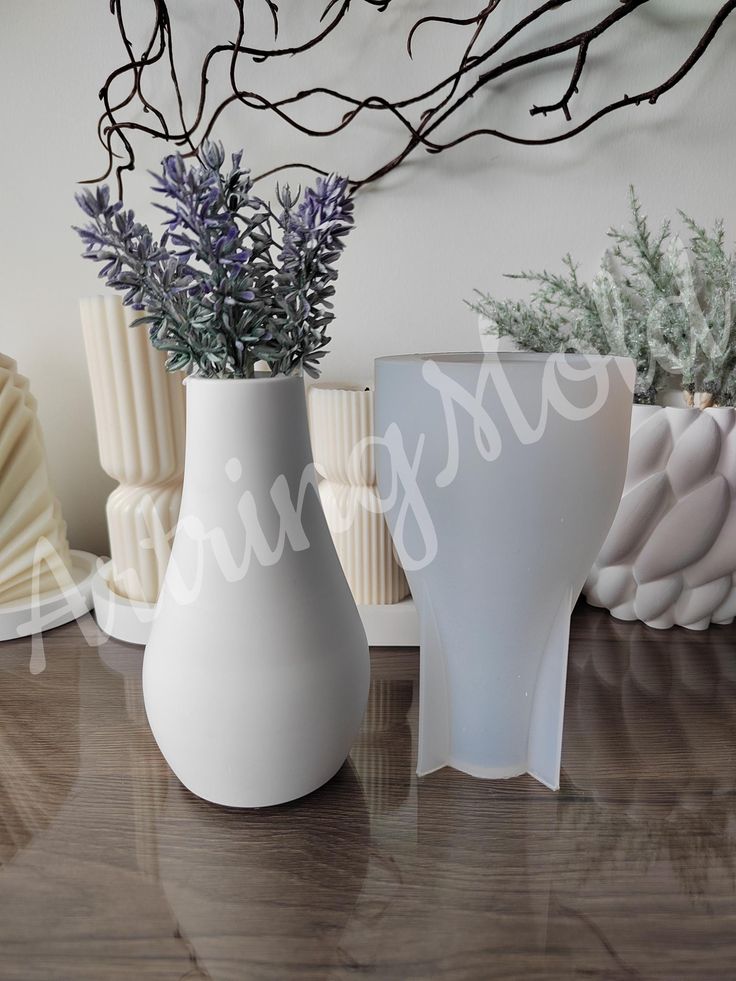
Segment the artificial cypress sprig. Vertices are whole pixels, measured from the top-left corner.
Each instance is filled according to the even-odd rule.
[[[654,233],[632,186],[630,190],[631,222],[625,229],[610,228],[608,234],[613,243],[590,285],[580,280],[575,262],[567,254],[562,274],[526,272],[512,276],[533,282],[534,288],[528,301],[499,300],[483,292],[470,306],[485,319],[489,333],[513,338],[522,349],[545,352],[574,352],[632,356],[637,365],[636,402],[654,402],[658,393],[673,386],[673,376],[678,376],[684,391],[707,393],[709,404],[736,404],[736,336],[732,323],[736,308],[736,257],[727,249],[722,221],[710,232],[680,211],[680,216],[690,236],[686,246],[667,220]]]

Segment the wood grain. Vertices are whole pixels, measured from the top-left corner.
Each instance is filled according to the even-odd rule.
[[[217,809],[194,798],[171,775],[147,729],[140,688],[141,649],[103,641],[93,624],[65,626],[45,636],[46,670],[30,674],[31,641],[11,642],[0,647],[0,978],[19,980],[328,979],[363,977],[394,979],[700,979],[736,977],[736,628],[656,632],[637,624],[623,624],[583,605],[573,618],[561,792],[554,795],[529,778],[485,783],[447,769],[420,780],[414,776],[418,664],[416,652],[375,651],[369,713],[349,762],[331,784],[302,801],[262,812]]]

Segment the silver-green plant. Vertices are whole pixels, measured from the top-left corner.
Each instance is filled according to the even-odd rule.
[[[631,223],[626,229],[611,228],[608,233],[612,242],[592,283],[581,281],[576,264],[569,254],[563,259],[563,273],[523,272],[509,277],[533,282],[534,288],[528,301],[499,300],[483,292],[470,306],[485,319],[487,333],[510,337],[522,348],[533,351],[597,353],[632,357],[637,365],[636,402],[653,403],[659,393],[674,386],[676,377],[687,394],[702,393],[701,404],[733,404],[736,400],[736,343],[731,324],[736,295],[736,258],[727,248],[722,221],[710,231],[679,212],[690,239],[686,246],[667,220],[653,233],[633,187],[630,191]]]
[[[733,329],[733,315],[736,308],[736,256],[726,248],[723,221],[717,221],[711,233],[680,211],[680,216],[690,232],[690,252],[692,257],[689,267],[681,261],[681,281],[690,316],[691,331],[678,350],[679,361],[674,367],[682,376],[685,389],[691,393],[704,393],[704,404],[736,404],[736,336]]]

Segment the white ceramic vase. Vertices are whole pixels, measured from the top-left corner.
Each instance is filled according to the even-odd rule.
[[[143,664],[144,701],[151,728],[166,761],[185,786],[207,801],[235,807],[257,807],[282,803],[309,793],[330,779],[341,767],[358,732],[367,699],[370,672],[368,650],[361,621],[339,563],[318,497],[308,433],[303,382],[297,377],[241,380],[190,379],[186,384],[187,412],[186,461],[180,519]]]
[[[629,359],[527,354],[416,355],[376,361],[376,433],[385,443],[377,452],[378,487],[386,506],[386,516],[420,616],[421,650],[418,774],[425,774],[446,765],[486,779],[530,773],[549,787],[558,788],[570,613],[618,507],[626,469],[634,367]]]
[[[674,625],[703,630],[712,623],[730,624],[736,615],[736,408],[676,408],[638,405],[633,408],[628,470],[621,503],[609,534],[587,580],[584,592],[589,603],[608,609],[615,617],[625,620],[639,619],[654,628],[668,628]]]

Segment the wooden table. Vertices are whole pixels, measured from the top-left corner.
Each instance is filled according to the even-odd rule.
[[[418,781],[414,774],[418,661],[416,652],[375,651],[369,713],[350,761],[332,783],[303,801],[265,811],[227,811],[194,799],[169,772],[147,728],[140,686],[141,650],[104,639],[91,619],[48,633],[41,652],[26,639],[0,647],[0,979],[134,979],[328,979],[366,977],[405,979],[702,979],[736,977],[736,627],[659,633],[581,606],[573,618],[561,792],[553,794],[529,778],[485,783],[447,769]]]

